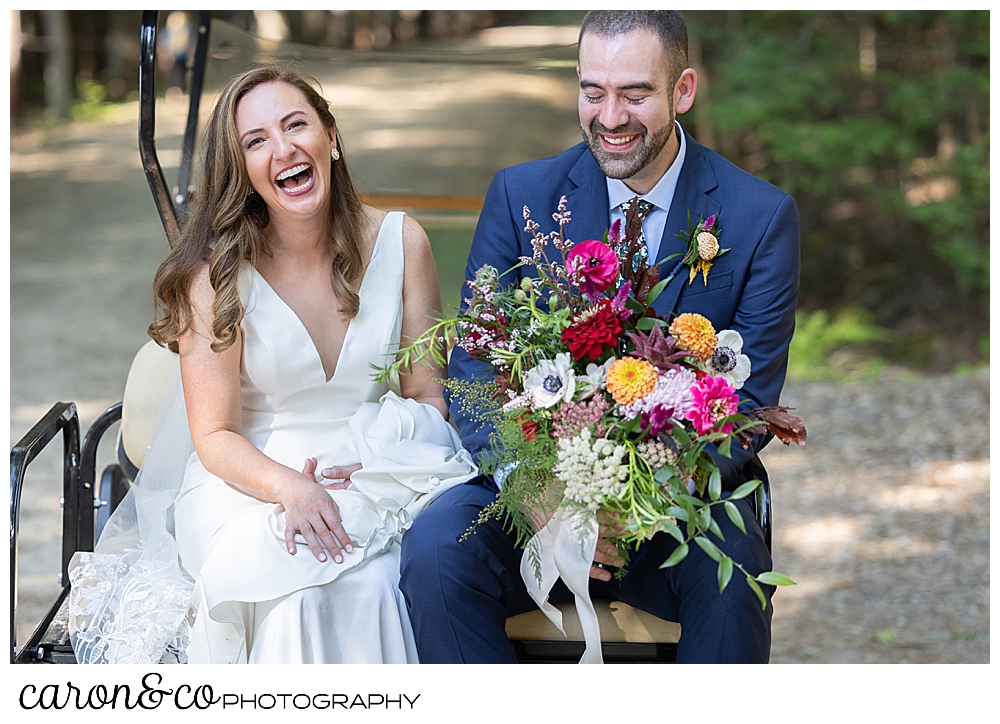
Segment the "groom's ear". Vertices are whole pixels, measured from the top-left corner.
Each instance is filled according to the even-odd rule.
[[[673,100],[676,114],[682,114],[689,110],[693,105],[697,90],[697,74],[695,70],[691,68],[687,68],[682,72],[677,81],[673,90]]]

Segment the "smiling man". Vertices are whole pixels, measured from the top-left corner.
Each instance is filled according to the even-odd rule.
[[[475,233],[467,267],[468,279],[485,263],[503,271],[516,266],[521,256],[531,256],[530,235],[523,231],[522,207],[528,206],[536,219],[548,218],[564,195],[573,218],[565,233],[576,242],[600,238],[638,196],[640,208],[648,210],[641,227],[650,263],[684,252],[687,243],[675,237],[691,221],[716,215],[728,253],[715,259],[710,274],[694,278],[673,259],[661,265],[661,278],[673,277],[653,305],[662,317],[695,311],[709,318],[717,330],[731,329],[741,334],[752,371],[740,393],[743,408],[777,404],[785,375],[799,280],[798,212],[792,197],[748,174],[693,139],[674,118],[690,109],[697,93],[697,73],[687,65],[687,31],[682,15],[675,11],[591,11],[582,22],[579,44],[579,115],[584,141],[558,156],[501,170],[492,180]],[[421,662],[514,662],[514,650],[503,630],[506,618],[535,608],[519,575],[520,550],[496,520],[478,526],[476,534],[459,541],[482,509],[494,500],[499,482],[483,477],[448,491],[429,507],[402,539],[401,589],[408,600]],[[677,662],[767,662],[770,650],[771,604],[763,611],[755,594],[739,580],[719,594],[715,562],[696,546],[680,564],[664,570],[659,567],[678,545],[669,535],[659,533],[632,554],[626,577],[616,581],[603,566],[618,563],[610,549],[598,547],[591,573],[591,597],[616,599],[682,625]],[[747,526],[745,536],[723,514],[716,518],[726,538],[717,545],[753,575],[771,568],[770,553],[746,499],[737,501]],[[768,441],[760,435],[749,452],[734,445],[731,459],[714,453],[728,491],[756,475],[751,467],[754,456]],[[467,448],[477,457],[488,449],[490,429],[452,403],[451,411]],[[488,378],[492,370],[456,347],[449,368],[451,377],[470,380]],[[549,600],[569,599],[569,591],[557,584]],[[522,266],[503,279],[508,283],[531,271]]]

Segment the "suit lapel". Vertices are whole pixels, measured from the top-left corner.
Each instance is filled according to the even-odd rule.
[[[704,148],[682,129],[686,136],[686,158],[679,177],[659,248],[660,257],[686,251],[686,244],[674,234],[688,228],[688,210],[693,224],[701,217],[706,218],[721,211],[721,205],[707,194],[718,186],[716,175],[704,156]],[[606,180],[590,152],[585,149],[568,176],[573,186],[567,192],[567,207],[572,213],[572,222],[567,228],[567,236],[577,243],[592,238],[600,239],[609,226],[610,216]],[[683,266],[656,300],[653,306],[660,315],[668,315],[675,309],[679,296],[688,279],[688,268]],[[674,269],[681,257],[675,257],[661,265],[660,278],[664,280]]]
[[[721,205],[707,194],[718,186],[714,172],[704,156],[704,148],[682,129],[686,136],[686,156],[673,197],[659,248],[659,258],[678,253],[683,254],[687,248],[685,242],[674,235],[688,228],[688,212],[690,211],[691,223],[697,223],[699,217],[706,218],[721,211]],[[674,311],[681,291],[688,282],[688,266],[682,266],[652,305],[660,315],[668,315]],[[682,257],[676,256],[661,265],[660,278],[665,280],[674,270]]]
[[[568,177],[575,187],[567,192],[567,207],[571,213],[571,223],[567,226],[566,235],[576,243],[591,239],[601,239],[610,222],[609,203],[605,178],[589,150],[584,150]]]

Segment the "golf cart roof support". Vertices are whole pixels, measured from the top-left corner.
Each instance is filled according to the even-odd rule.
[[[187,206],[192,188],[190,184],[191,172],[198,127],[200,99],[203,91],[203,83],[207,59],[207,54],[211,16],[211,11],[201,10],[198,14],[197,39],[189,87],[189,108],[182,149],[182,154],[177,185],[174,195],[174,204],[182,221],[186,215]]]
[[[199,108],[207,57],[211,11],[199,11],[196,48],[189,90],[190,102],[182,149],[182,155],[177,188],[171,198],[155,148],[155,83],[156,39],[158,10],[145,10],[142,15],[140,41],[139,92],[140,97],[139,120],[139,148],[142,165],[170,245],[174,247],[180,240],[180,226],[188,201],[192,163],[197,132]]]

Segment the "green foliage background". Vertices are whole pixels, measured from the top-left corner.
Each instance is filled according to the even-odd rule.
[[[696,106],[682,119],[700,141],[715,148],[738,165],[795,195],[801,214],[802,248],[801,310],[865,310],[875,325],[892,331],[873,344],[888,359],[927,369],[946,370],[961,361],[979,360],[988,348],[989,226],[989,13],[985,11],[725,11],[687,11],[691,63],[700,73]]]

